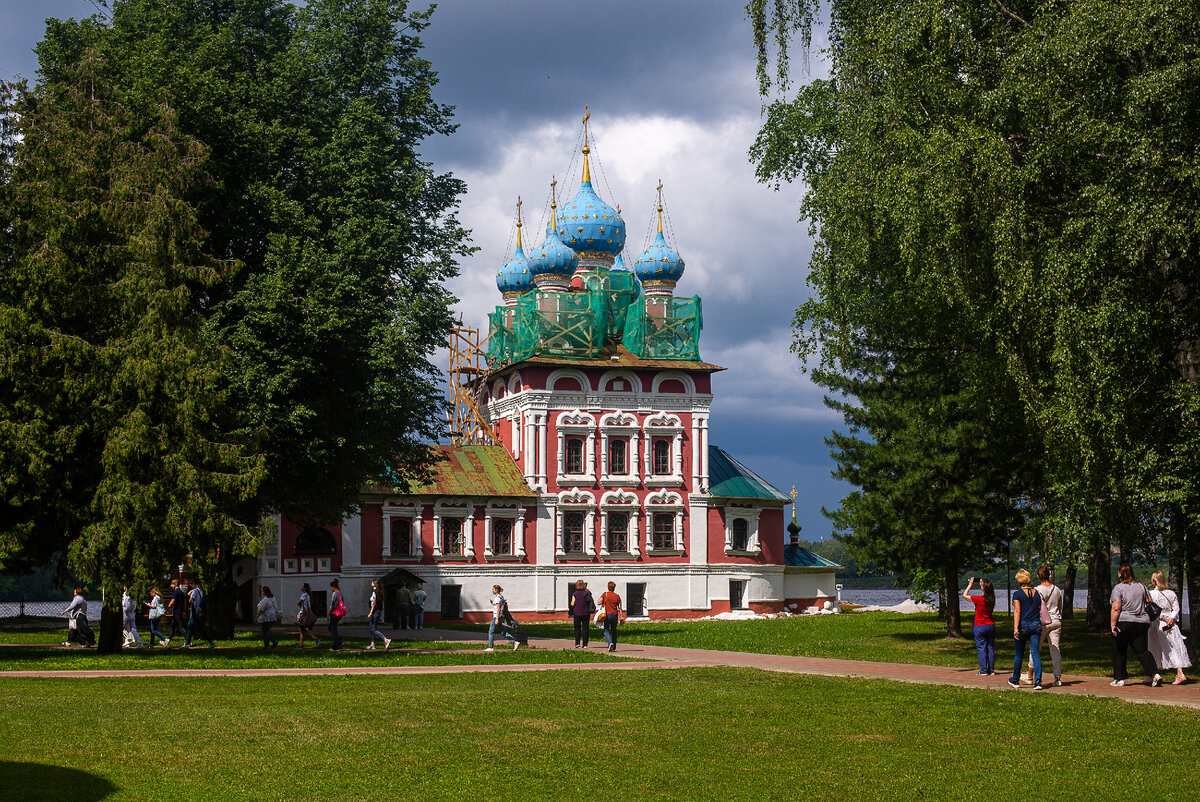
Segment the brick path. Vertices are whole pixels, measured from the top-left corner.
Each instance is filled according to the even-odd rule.
[[[1024,685],[1019,692],[1007,686],[1007,672],[987,677],[977,676],[974,669],[746,653],[620,643],[618,656],[646,659],[654,662],[573,663],[431,666],[361,666],[257,669],[153,670],[153,676],[185,677],[208,676],[236,677],[463,673],[468,672],[516,672],[562,670],[658,670],[690,667],[733,666],[780,672],[838,677],[857,677],[936,685],[986,689],[1004,692],[1078,695],[1120,699],[1129,702],[1200,708],[1200,694],[1196,682],[1181,686],[1146,687],[1137,681],[1120,689],[1109,686],[1107,677],[1064,675],[1062,687],[1037,692]],[[147,671],[131,670],[69,671],[0,671],[0,677],[146,677]],[[477,642],[487,639],[483,632],[429,629],[403,633],[410,640]],[[572,649],[573,641],[547,638],[532,638],[536,646],[547,649]],[[588,648],[603,650],[605,643],[601,637]],[[354,626],[343,629],[347,636],[361,636]],[[506,641],[499,642],[497,648],[507,648]]]

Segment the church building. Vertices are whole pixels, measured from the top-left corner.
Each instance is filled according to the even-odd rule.
[[[516,250],[496,276],[503,303],[490,315],[484,360],[455,387],[472,426],[457,426],[456,445],[435,447],[439,458],[427,483],[364,487],[360,514],[336,526],[299,528],[283,518],[279,538],[256,563],[256,578],[291,600],[305,581],[315,590],[319,613],[330,578],[338,577],[353,618],[366,615],[370,580],[421,582],[428,596],[425,620],[487,620],[491,585],[500,584],[515,616],[523,620],[563,618],[576,580],[585,580],[596,596],[614,581],[630,617],[689,618],[742,609],[760,612],[798,611],[833,597],[835,564],[795,544],[798,526],[785,535],[784,505],[792,500],[708,438],[714,374],[725,369],[701,359],[701,298],[675,292],[684,275],[684,260],[663,236],[661,183],[658,188],[658,233],[629,268],[623,261],[627,230],[621,214],[597,195],[591,180],[586,116],[578,192],[560,208],[554,198],[543,242],[525,253],[518,201]]]

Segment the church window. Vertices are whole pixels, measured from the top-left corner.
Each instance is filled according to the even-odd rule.
[[[450,518],[442,520],[442,550],[444,555],[460,555],[464,554],[463,523],[460,519]]]
[[[608,517],[608,551],[618,553],[624,553],[629,551],[628,533],[629,525],[629,517],[626,513],[611,513]]]
[[[609,473],[616,475],[624,475],[628,474],[628,467],[627,456],[628,444],[626,440],[622,439],[613,439],[609,441]]]
[[[564,517],[564,550],[568,553],[582,553],[584,549],[584,514],[577,512],[567,512]]]
[[[294,554],[337,554],[337,544],[335,536],[327,529],[320,527],[309,527],[301,532],[296,539],[294,549]]]
[[[655,513],[653,517],[653,533],[654,549],[670,550],[675,548],[675,516],[671,513]]]
[[[390,543],[390,553],[394,556],[407,556],[413,554],[413,528],[411,520],[400,518],[392,518],[391,522]]]
[[[513,522],[507,519],[495,519],[492,524],[493,542],[493,553],[499,555],[511,555],[513,552]]]
[[[664,439],[658,439],[653,442],[653,473],[656,475],[669,475],[671,472],[671,446],[669,441]]]
[[[571,438],[566,441],[566,448],[565,471],[568,474],[584,474],[584,443],[582,439],[578,438]]]
[[[732,523],[732,533],[731,546],[734,551],[746,551],[749,546],[748,524],[744,518],[735,518]]]

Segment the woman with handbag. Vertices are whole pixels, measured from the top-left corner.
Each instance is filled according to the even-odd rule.
[[[337,650],[341,648],[344,642],[338,632],[338,625],[347,612],[339,586],[339,582],[336,578],[330,581],[330,604],[328,618],[328,629],[333,641],[330,648]]]
[[[1148,594],[1144,586],[1134,581],[1134,574],[1130,564],[1121,564],[1118,570],[1118,580],[1111,593],[1110,627],[1112,638],[1112,656],[1114,671],[1114,678],[1110,685],[1116,687],[1124,686],[1128,678],[1126,657],[1128,647],[1132,647],[1147,676],[1146,684],[1154,688],[1162,683],[1155,660],[1148,650],[1148,632],[1152,623],[1146,609]]]
[[[145,603],[149,610],[148,616],[149,620],[149,628],[151,639],[151,647],[153,644],[153,640],[157,639],[163,647],[169,646],[170,639],[162,634],[157,628],[158,623],[166,613],[166,609],[163,603],[161,595],[156,588],[151,588],[151,602]]]
[[[1061,640],[1063,592],[1053,584],[1051,571],[1048,565],[1040,565],[1036,571],[1040,582],[1036,589],[1042,599],[1041,615],[1042,629],[1042,642],[1048,641],[1054,675],[1053,687],[1061,687],[1062,664],[1060,644]],[[1029,659],[1028,683],[1032,683],[1034,675],[1032,652]]]
[[[260,601],[258,605],[255,620],[260,623],[264,649],[278,647],[279,641],[277,637],[273,635],[272,629],[279,617],[277,606],[272,592],[268,586],[264,585],[260,587]]]
[[[1176,593],[1168,588],[1163,572],[1152,573],[1150,599],[1160,607],[1160,614],[1156,621],[1152,622],[1148,632],[1148,648],[1160,668],[1164,671],[1173,668],[1177,671],[1173,685],[1180,685],[1188,682],[1183,669],[1191,666],[1183,635],[1178,624],[1180,606]]]
[[[596,603],[584,580],[580,579],[575,584],[575,590],[572,595],[571,609],[574,627],[575,648],[583,648],[587,648],[589,640],[589,618],[597,612]]]
[[[1042,670],[1040,650],[1042,596],[1031,587],[1031,574],[1023,568],[1017,572],[1015,577],[1020,587],[1013,594],[1014,659],[1012,675],[1007,682],[1012,688],[1019,688],[1022,665],[1026,646],[1030,647],[1034,665],[1034,690],[1043,690],[1041,682]]]
[[[294,648],[298,649],[303,648],[306,633],[314,642],[314,647],[319,647],[320,639],[312,632],[317,619],[311,603],[311,589],[308,582],[302,584],[301,594],[297,602],[299,609],[297,615],[297,622],[299,630],[299,644]]]

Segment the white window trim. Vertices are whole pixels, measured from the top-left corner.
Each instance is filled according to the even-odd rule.
[[[648,495],[645,500],[646,522],[646,551],[648,555],[655,551],[654,542],[653,517],[655,513],[666,513],[673,512],[675,516],[674,538],[673,548],[660,550],[673,553],[685,551],[684,544],[685,540],[683,527],[684,507],[682,497],[678,493],[664,489]]]
[[[641,515],[636,495],[632,493],[618,490],[604,493],[600,501],[600,540],[601,546],[600,557],[607,557],[611,553],[608,546],[608,519],[610,512],[623,512],[629,516],[629,529],[627,533],[627,537],[629,548],[627,552],[635,557],[640,556],[638,532],[639,531],[638,520]]]
[[[415,502],[397,502],[389,500],[383,505],[383,535],[382,554],[383,558],[396,557],[414,557],[419,560],[422,556],[421,523],[421,517],[422,505]],[[412,552],[407,555],[392,555],[391,550],[391,532],[393,519],[406,519],[410,521],[412,532]]]
[[[595,555],[594,540],[596,501],[594,495],[586,490],[573,489],[559,492],[555,507],[554,522],[556,541],[555,557],[564,557],[567,553],[564,548],[565,542],[565,512],[584,512],[585,518],[583,537],[585,554],[591,556]]]
[[[636,485],[640,480],[638,474],[638,464],[639,430],[637,418],[634,414],[619,410],[602,416],[600,422],[601,442],[600,446],[601,474],[601,486],[623,486]],[[610,438],[628,438],[626,458],[627,474],[610,474],[608,454]]]
[[[434,530],[434,542],[433,555],[435,559],[450,557],[469,560],[474,558],[473,538],[475,519],[475,506],[468,501],[445,500],[435,505],[433,510]],[[463,522],[463,530],[464,550],[463,554],[445,555],[442,549],[442,518],[461,518]]]
[[[643,424],[643,430],[645,437],[643,472],[645,478],[644,482],[647,487],[683,486],[684,480],[682,474],[682,440],[684,429],[681,419],[677,415],[661,412],[646,418]],[[672,473],[668,475],[658,475],[653,473],[653,437],[670,437],[670,457]]]
[[[726,555],[736,554],[740,555],[749,554],[761,555],[761,546],[759,536],[759,518],[762,508],[738,507],[725,507],[724,511],[725,527],[725,543],[724,550]],[[746,519],[747,525],[747,549],[743,551],[733,549],[733,521],[738,518]]]
[[[526,557],[525,546],[525,508],[521,506],[489,506],[485,508],[484,526],[485,548],[484,555],[485,559],[519,559]],[[494,519],[504,519],[512,521],[513,525],[512,537],[513,541],[513,554],[496,554],[493,536],[493,523]]]
[[[595,463],[596,420],[594,416],[579,409],[558,414],[555,420],[558,447],[557,454],[557,480],[560,485],[596,484]],[[565,456],[566,440],[572,435],[584,438],[583,473],[577,474],[566,474]]]

